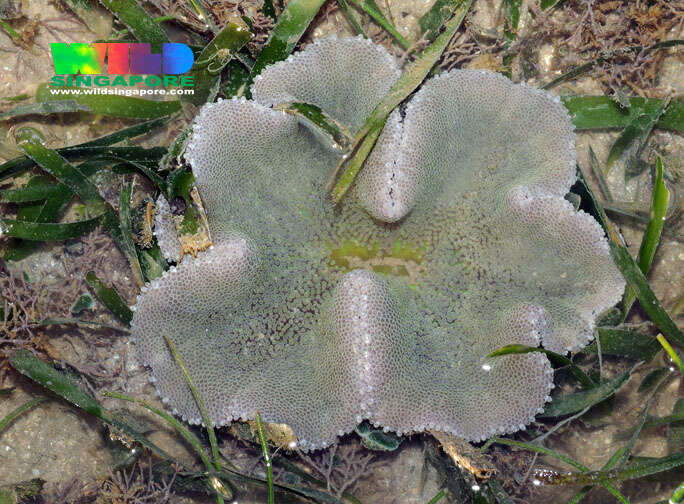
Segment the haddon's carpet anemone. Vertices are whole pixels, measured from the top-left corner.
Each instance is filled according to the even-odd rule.
[[[545,355],[537,353],[486,358],[491,351],[507,344],[541,345],[556,352],[576,351],[590,341],[598,314],[618,301],[625,285],[610,256],[607,242],[598,223],[563,199],[575,178],[574,131],[564,107],[551,95],[485,71],[455,70],[428,80],[406,105],[392,113],[350,196],[334,208],[325,189],[341,153],[295,117],[272,108],[284,102],[314,103],[354,133],[401,74],[391,55],[366,40],[331,38],[317,41],[299,53],[266,69],[252,87],[253,100],[220,101],[202,107],[186,154],[207,210],[215,246],[194,260],[188,256],[139,295],[132,325],[140,360],[151,367],[158,391],[180,416],[193,423],[201,422],[198,409],[182,374],[166,346],[164,336],[169,335],[182,356],[216,425],[252,418],[257,410],[265,421],[289,424],[304,451],[324,447],[365,419],[399,434],[435,428],[475,441],[524,428],[549,398],[553,372]],[[161,246],[173,254],[173,235],[160,233]]]

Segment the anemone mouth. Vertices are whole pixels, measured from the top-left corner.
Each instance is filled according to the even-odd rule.
[[[425,272],[424,257],[424,250],[418,247],[413,247],[398,240],[389,248],[381,247],[377,242],[372,245],[360,245],[357,241],[347,240],[336,247],[329,247],[331,265],[345,272],[359,269],[363,269],[386,275],[414,279]]]

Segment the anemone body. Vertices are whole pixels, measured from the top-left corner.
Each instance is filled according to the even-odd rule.
[[[488,353],[506,344],[541,345],[558,353],[581,348],[591,339],[597,315],[617,302],[625,285],[611,259],[602,229],[589,215],[577,211],[563,198],[576,177],[573,129],[566,111],[554,96],[488,72],[455,70],[428,81],[402,111],[393,111],[349,198],[334,208],[324,189],[341,155],[305,124],[273,107],[284,102],[309,102],[355,132],[400,75],[388,53],[363,39],[320,40],[288,60],[265,69],[251,91],[255,100],[231,100],[205,105],[198,116],[187,154],[206,208],[215,246],[195,259],[186,257],[138,297],[133,325],[139,359],[151,367],[159,392],[183,418],[200,423],[199,411],[181,373],[164,344],[168,334],[184,359],[216,425],[253,418],[257,410],[266,421],[290,425],[304,450],[325,447],[364,419],[400,434],[436,428],[473,441],[522,428],[542,408],[552,387],[552,370],[546,356],[538,353],[487,358]]]

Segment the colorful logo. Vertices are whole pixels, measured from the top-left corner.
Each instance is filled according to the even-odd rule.
[[[52,86],[90,85],[93,80],[96,86],[131,86],[143,81],[142,74],[149,75],[144,80],[145,84],[152,86],[164,85],[169,86],[193,86],[193,76],[175,77],[190,70],[194,62],[193,52],[187,45],[179,43],[162,43],[161,53],[152,53],[150,43],[50,43],[56,76],[51,79]],[[106,74],[118,76],[110,80]],[[100,75],[91,80],[90,75]],[[131,75],[127,80],[123,75]],[[163,79],[156,76],[163,75]]]
[[[194,60],[193,52],[187,45],[179,43],[162,43],[162,54],[152,54],[150,43],[94,43],[90,45],[83,43],[50,43],[51,50],[56,74],[169,74],[181,74],[187,72],[192,67]],[[107,72],[103,71],[105,64],[107,58]]]

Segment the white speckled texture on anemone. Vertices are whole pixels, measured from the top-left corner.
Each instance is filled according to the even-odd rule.
[[[169,261],[176,261],[180,258],[181,246],[179,241],[170,206],[166,198],[162,194],[157,199],[155,205],[154,233],[163,255]]]
[[[598,314],[618,301],[625,285],[611,258],[601,227],[588,215],[577,211],[563,198],[575,178],[573,128],[561,103],[546,92],[513,83],[500,75],[478,71],[451,71],[427,82],[402,112],[393,112],[353,191],[337,209],[326,196],[325,186],[339,158],[296,118],[270,108],[283,100],[309,101],[355,130],[399,76],[396,65],[384,50],[358,39],[321,41],[263,72],[253,89],[255,101],[229,100],[202,107],[187,153],[206,207],[216,246],[194,259],[188,257],[146,288],[137,300],[133,328],[139,358],[151,368],[159,391],[176,412],[191,422],[200,422],[198,410],[183,377],[165,345],[163,335],[170,335],[187,365],[216,425],[253,417],[257,409],[266,421],[291,425],[303,450],[325,447],[364,419],[400,434],[437,428],[474,441],[519,429],[533,420],[552,388],[552,370],[546,356],[537,353],[486,359],[488,352],[507,344],[541,345],[558,353],[581,348],[590,341]]]

